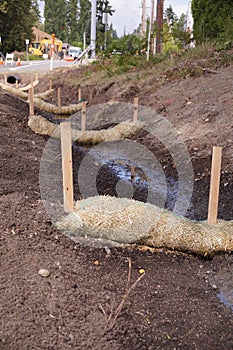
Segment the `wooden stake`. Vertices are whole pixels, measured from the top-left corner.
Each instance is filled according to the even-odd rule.
[[[86,130],[86,102],[83,102],[82,105],[82,111],[81,126],[81,132],[85,132]]]
[[[35,79],[38,80],[38,73],[35,73]]]
[[[29,91],[29,108],[30,116],[33,116],[34,114],[34,91],[32,87]]]
[[[52,79],[50,79],[49,90],[53,89],[52,88]]]
[[[209,197],[208,219],[208,224],[211,225],[216,224],[217,220],[218,211],[219,189],[220,184],[221,168],[222,151],[222,147],[213,147],[212,165],[211,174],[210,192]]]
[[[138,119],[138,115],[139,103],[139,99],[140,98],[136,97],[134,99],[134,114],[133,121],[137,121]]]
[[[73,195],[73,184],[72,161],[72,152],[71,129],[71,123],[69,122],[64,122],[60,124],[61,130],[61,143],[62,159],[63,181],[63,188],[64,208],[65,212],[70,212],[74,210]]]
[[[4,74],[4,83],[7,84],[7,76],[8,75]]]
[[[61,108],[61,87],[58,87],[57,95],[58,101],[58,108]]]
[[[130,168],[131,172],[131,180],[134,180],[135,178],[136,173],[136,169],[135,166],[131,166]]]
[[[16,89],[19,89],[19,84],[17,79],[15,85],[16,83]]]
[[[31,84],[31,88],[33,92],[33,96],[34,94],[34,90],[33,81],[34,83],[33,75],[31,75],[30,84]]]
[[[81,88],[79,85],[78,92],[78,101],[81,101],[82,96],[81,93]]]

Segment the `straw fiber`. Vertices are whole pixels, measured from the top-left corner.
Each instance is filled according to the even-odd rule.
[[[25,86],[20,88],[20,90],[25,92],[26,91],[30,90],[32,88],[36,88],[34,87],[38,86],[39,82],[39,80],[34,80],[33,82]]]
[[[93,130],[82,132],[76,129],[72,129],[72,140],[77,141],[84,144],[97,144],[103,142],[117,141],[126,138],[140,130],[144,124],[139,121],[133,122],[129,122],[125,121],[127,122],[122,122],[115,126],[109,129],[99,130],[100,131]],[[39,115],[29,116],[28,124],[31,129],[38,134],[51,136],[56,138],[60,137],[60,127],[55,124],[50,122],[45,118]]]
[[[61,115],[71,115],[82,109],[82,103],[74,104],[67,106],[58,107],[52,104],[46,102],[39,98],[34,97],[34,106],[41,110],[45,112]]]
[[[25,100],[28,98],[28,94],[26,92],[19,90],[21,89],[17,89],[14,87],[10,86],[6,84],[0,83],[0,87],[5,91],[18,97]]]
[[[35,94],[34,93],[34,98],[46,99],[48,97],[54,92],[54,89],[51,89],[44,92]]]
[[[76,202],[75,210],[55,223],[56,227],[64,232],[73,239],[78,239],[80,235],[84,232],[94,239],[101,239],[120,244],[138,243],[154,247],[163,247],[169,249],[194,253],[199,255],[210,256],[217,252],[229,252],[233,251],[233,221],[220,221],[215,225],[210,226],[205,222],[196,222],[177,216],[170,212],[150,204],[128,199],[105,196],[97,196]]]

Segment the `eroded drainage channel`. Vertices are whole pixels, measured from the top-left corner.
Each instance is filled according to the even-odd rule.
[[[128,195],[131,198],[145,202],[152,202],[152,204],[157,204],[162,206],[170,210],[174,208],[175,203],[178,189],[178,181],[170,177],[161,178],[161,174],[155,169],[153,169],[153,175],[151,169],[144,169],[140,168],[137,164],[127,159],[121,158],[117,158],[112,161],[108,161],[103,164],[109,168],[115,175],[122,185],[122,189],[119,194],[123,197]],[[127,192],[127,187],[129,189]]]
[[[154,166],[142,167],[136,162],[124,157],[119,157],[117,152],[110,152],[110,156],[104,152],[96,152],[91,148],[81,147],[74,144],[73,149],[76,161],[78,160],[77,166],[74,165],[74,181],[78,190],[82,189],[80,194],[82,198],[95,195],[108,195],[131,198],[144,202],[149,202],[172,211],[176,203],[179,184],[177,179],[164,173],[163,169],[156,169]],[[217,295],[221,302],[233,311],[233,267],[220,270],[210,281],[212,285],[216,285],[218,290]],[[83,175],[80,176],[80,164]],[[80,180],[84,183],[80,186]]]
[[[79,190],[82,198],[97,195],[109,195],[130,198],[144,202],[150,203],[166,209],[173,210],[177,200],[178,186],[178,180],[173,177],[166,175],[161,165],[148,162],[148,159],[143,165],[139,162],[127,158],[129,157],[120,156],[113,150],[108,149],[107,152],[96,150],[93,148],[86,148],[75,145],[73,146],[74,154],[74,162],[79,162],[74,167],[74,181],[76,186]]]

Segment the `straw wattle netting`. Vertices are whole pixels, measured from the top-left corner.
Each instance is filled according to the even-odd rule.
[[[229,252],[233,251],[233,221],[220,221],[215,225],[210,226],[205,222],[195,222],[175,215],[171,212],[162,209],[150,204],[128,199],[105,196],[97,196],[76,202],[75,210],[55,223],[56,227],[64,232],[74,239],[78,237],[81,232],[96,239],[104,239],[122,244],[139,243],[154,247],[163,247],[174,250],[185,251],[203,255],[211,255],[217,252]]]
[[[77,141],[84,144],[97,144],[102,142],[106,142],[117,141],[122,139],[127,138],[131,135],[136,133],[143,127],[144,123],[140,121],[126,121],[122,122],[111,128],[102,130],[90,130],[83,132],[76,129],[72,129],[72,140]],[[29,116],[28,126],[35,132],[42,135],[47,135],[56,138],[60,138],[60,126],[50,122],[45,118],[39,115]]]

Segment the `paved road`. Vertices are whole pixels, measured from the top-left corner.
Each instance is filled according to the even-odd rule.
[[[51,70],[51,68],[56,69],[56,68],[63,67],[72,67],[75,63],[71,62],[67,62],[64,60],[54,60],[53,62],[53,66],[51,67],[51,63],[48,59],[48,61],[43,60],[39,61],[33,61],[25,62],[27,61],[22,61],[20,66],[16,66],[16,61],[12,66],[8,64],[6,65],[0,65],[0,74],[11,73],[13,74],[18,73],[27,73],[32,72],[45,73]],[[75,64],[76,65],[74,66],[78,66],[78,64]]]

